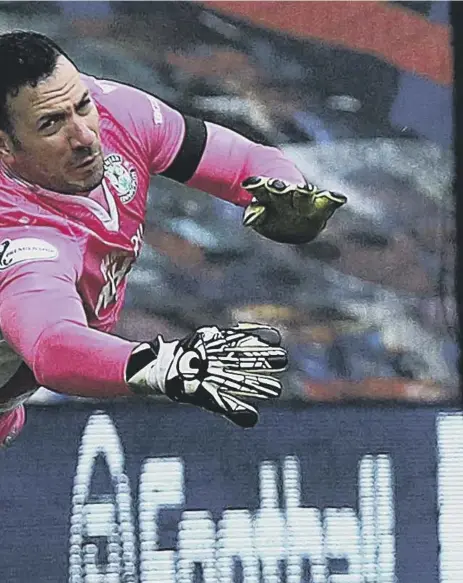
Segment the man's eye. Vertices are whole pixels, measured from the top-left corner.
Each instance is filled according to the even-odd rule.
[[[56,124],[58,120],[56,119],[50,119],[45,122],[40,126],[40,130],[48,130],[53,128]]]
[[[88,99],[86,100],[81,102],[78,106],[77,110],[80,112],[84,112],[89,109],[89,107],[91,104],[92,103],[90,99]]]

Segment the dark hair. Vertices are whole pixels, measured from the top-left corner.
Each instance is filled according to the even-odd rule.
[[[7,106],[7,97],[16,96],[21,88],[28,85],[35,88],[39,82],[52,74],[55,68],[58,57],[63,56],[70,60],[63,50],[53,41],[45,35],[31,31],[14,31],[0,35],[0,129],[13,136],[13,129]]]

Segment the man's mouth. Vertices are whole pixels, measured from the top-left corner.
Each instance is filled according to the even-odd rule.
[[[89,167],[94,164],[98,157],[97,153],[94,154],[86,157],[78,163],[75,167],[75,168],[80,169]]]

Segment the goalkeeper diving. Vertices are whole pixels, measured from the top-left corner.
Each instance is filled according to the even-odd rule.
[[[299,170],[278,149],[257,144],[222,126],[186,116],[149,94],[129,86],[84,75],[53,40],[35,32],[19,31],[0,35],[0,185],[0,444],[9,445],[25,425],[24,402],[40,385],[63,394],[99,398],[138,395],[145,397],[163,394],[175,402],[191,404],[221,415],[241,427],[252,427],[258,421],[257,401],[278,398],[282,389],[278,374],[287,367],[287,355],[276,329],[249,322],[221,330],[209,323],[185,338],[169,342],[155,332],[144,342],[133,342],[112,334],[123,305],[128,273],[141,251],[150,178],[157,174],[243,207],[243,224],[272,240],[292,244],[308,243],[319,234],[334,211],[347,201],[344,196],[307,184]]]

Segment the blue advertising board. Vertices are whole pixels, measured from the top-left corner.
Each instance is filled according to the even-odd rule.
[[[459,462],[463,431],[463,418],[457,414],[441,414],[434,408],[330,406],[262,406],[261,422],[253,430],[241,430],[218,418],[190,407],[161,403],[113,403],[106,406],[82,404],[29,408],[27,428],[12,448],[0,455],[0,517],[2,529],[0,548],[0,580],[10,583],[53,582],[259,583],[264,582],[311,583],[456,583],[460,563],[458,519],[463,483],[455,463]],[[439,543],[442,549],[439,569]]]

